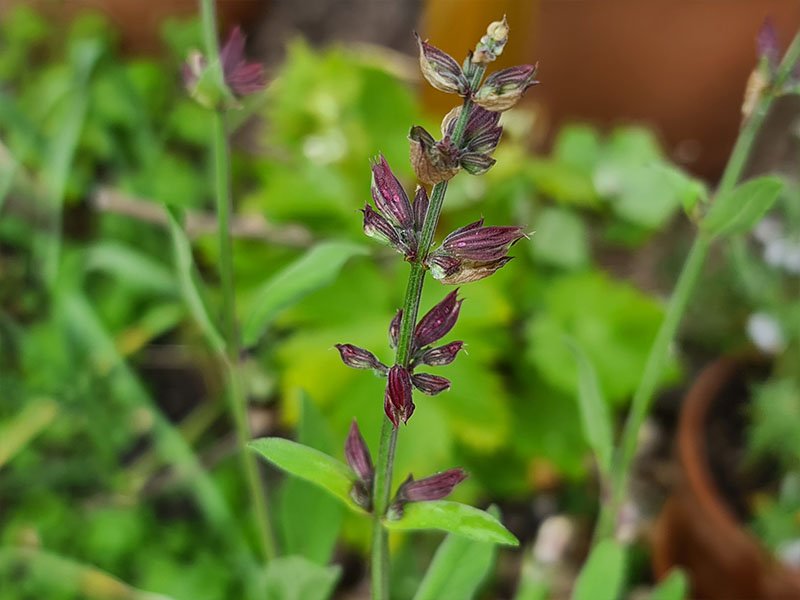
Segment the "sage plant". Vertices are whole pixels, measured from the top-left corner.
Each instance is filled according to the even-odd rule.
[[[462,102],[443,118],[440,140],[418,125],[410,128],[410,159],[420,184],[411,199],[382,155],[372,162],[371,201],[362,208],[364,233],[396,250],[410,266],[404,302],[388,326],[390,348],[395,350],[394,364],[384,365],[373,352],[345,342],[336,345],[344,364],[352,368],[369,370],[386,379],[383,407],[385,415],[375,462],[354,420],[344,448],[347,465],[295,443],[274,438],[256,441],[253,446],[277,466],[326,488],[359,512],[369,513],[373,520],[371,575],[373,599],[388,599],[388,529],[441,529],[495,543],[517,544],[516,539],[490,514],[459,503],[442,501],[468,474],[458,467],[418,479],[409,474],[393,495],[391,485],[399,429],[415,414],[414,389],[431,397],[451,388],[449,379],[424,372],[425,366],[446,366],[454,361],[464,346],[462,341],[441,342],[456,324],[463,301],[456,287],[420,319],[418,312],[426,272],[444,285],[461,285],[488,277],[509,262],[508,248],[526,235],[521,227],[484,225],[483,218],[449,233],[435,249],[433,240],[449,181],[462,170],[475,176],[486,172],[496,161],[491,157],[501,137],[500,113],[512,107],[535,82],[536,66],[530,64],[501,70],[484,79],[488,65],[502,53],[510,30],[505,19],[492,23],[475,48],[461,64],[440,49],[417,37],[421,70],[426,80],[438,90],[462,97]]]

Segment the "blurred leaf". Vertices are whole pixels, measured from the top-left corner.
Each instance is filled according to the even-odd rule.
[[[625,581],[626,562],[625,549],[614,541],[606,539],[601,541],[593,548],[576,581],[571,600],[619,600],[622,594]]]
[[[654,589],[648,600],[683,600],[687,597],[688,589],[688,581],[684,572],[679,569],[673,569]]]
[[[541,213],[536,222],[536,229],[530,245],[534,258],[544,263],[567,269],[575,269],[585,266],[589,261],[588,231],[580,217],[571,210],[559,208],[546,208]]]
[[[794,433],[800,420],[800,386],[789,376],[781,378],[777,377],[756,387],[753,396],[752,409],[752,419],[748,443],[751,453],[756,456],[778,459],[787,469],[800,469],[800,438]]]
[[[496,558],[496,546],[492,543],[474,541],[454,534],[449,534],[438,548],[415,595],[413,600],[468,600],[475,597],[481,585],[492,569]],[[500,519],[499,510],[493,506],[487,510],[494,518]]]
[[[527,170],[528,175],[540,193],[551,198],[560,203],[570,205],[590,207],[599,206],[599,200],[590,176],[579,168],[550,159],[536,158],[528,161]]]
[[[388,518],[384,520],[384,524],[388,529],[401,531],[412,530],[427,530],[431,529],[447,531],[476,541],[515,546],[519,544],[518,540],[491,514],[468,505],[444,500],[438,501],[415,502],[409,503],[404,506],[402,517],[396,519]]]
[[[243,326],[243,342],[245,346],[252,346],[259,340],[277,313],[306,295],[330,283],[347,261],[354,256],[367,254],[367,249],[363,246],[348,242],[330,241],[321,243],[310,250],[303,256],[272,277],[257,290],[251,303],[250,315]]]
[[[102,240],[87,248],[85,255],[85,267],[87,272],[102,271],[117,279],[128,287],[137,288],[147,292],[168,296],[174,296],[177,292],[174,275],[158,261],[135,248],[119,242],[108,240]]]
[[[48,427],[58,413],[58,405],[54,400],[47,398],[41,398],[26,402],[22,411],[9,421],[0,423],[0,468],[28,444],[31,440]]]
[[[364,512],[352,499],[350,494],[355,478],[354,473],[343,463],[322,452],[287,439],[273,437],[254,440],[248,444],[255,451],[279,468],[295,476],[305,480],[327,491],[342,501],[349,507],[358,512]]]
[[[331,597],[340,576],[340,568],[336,566],[324,567],[311,562],[301,556],[285,556],[271,560],[266,569],[264,597],[267,600],[326,600]]]
[[[746,232],[762,219],[764,215],[779,197],[783,184],[782,180],[773,176],[765,176],[747,181],[725,194],[718,196],[711,205],[708,213],[701,223],[701,229],[712,236],[728,235]]]
[[[583,350],[572,340],[567,341],[575,357],[578,367],[578,396],[581,413],[584,435],[594,451],[601,472],[606,476],[610,475],[612,466],[612,458],[614,445],[612,422],[607,403],[603,396],[595,369]]]
[[[600,157],[601,149],[599,137],[595,129],[587,125],[571,124],[565,126],[558,132],[553,149],[553,155],[558,161],[583,170],[588,173],[592,172]]]
[[[284,543],[282,547],[284,553],[290,555],[300,555],[320,565],[326,565],[330,559],[342,524],[343,514],[340,504],[311,484],[298,478],[290,477],[285,480],[279,489],[279,523],[283,536]],[[323,417],[307,394],[303,394],[301,418],[297,430],[298,442],[329,454],[332,450],[331,436]]]

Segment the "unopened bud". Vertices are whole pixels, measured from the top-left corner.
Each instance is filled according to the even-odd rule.
[[[426,395],[433,396],[443,392],[449,390],[451,386],[451,382],[446,378],[439,376],[426,373],[419,373],[411,376],[411,379],[413,386]]]
[[[468,474],[462,468],[455,468],[415,481],[411,475],[400,487],[396,495],[396,501],[403,502],[434,501],[442,499],[448,496],[456,486],[467,478]]]
[[[387,385],[385,393],[384,409],[387,416],[395,427],[398,427],[401,421],[406,423],[413,413],[415,408],[413,401],[411,379],[409,372],[403,367],[399,365],[394,365],[389,371]]]
[[[375,371],[379,374],[385,375],[388,369],[388,367],[379,361],[375,355],[365,349],[349,344],[336,344],[335,346],[339,352],[342,360],[344,364],[352,368],[361,369],[370,369]]]
[[[414,340],[416,348],[422,348],[440,339],[449,333],[457,321],[462,301],[457,298],[458,290],[454,290],[422,317],[415,329]]]
[[[463,341],[455,341],[445,345],[429,349],[420,353],[416,359],[416,363],[423,364],[430,366],[443,366],[448,365],[454,361],[457,355],[464,345]]]
[[[499,71],[489,76],[482,86],[475,94],[473,99],[476,104],[492,112],[500,112],[510,109],[517,103],[528,88],[538,83],[535,79],[537,67],[533,65],[521,65]]]
[[[424,77],[433,87],[441,91],[466,96],[469,91],[469,84],[459,64],[448,54],[423,40],[415,33],[418,42],[420,67]]]
[[[487,31],[476,46],[476,48],[472,56],[472,63],[487,65],[501,55],[508,40],[509,30],[508,24],[505,15],[502,20],[493,22],[487,27]]]

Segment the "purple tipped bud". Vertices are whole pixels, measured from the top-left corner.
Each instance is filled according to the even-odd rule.
[[[384,376],[387,373],[388,367],[382,363],[370,352],[366,350],[350,344],[335,344],[344,364],[352,368],[361,369],[371,369]]]
[[[398,342],[401,323],[402,319],[403,311],[404,310],[400,309],[392,320],[389,327],[389,337],[390,347],[393,349],[397,347]]]
[[[410,149],[410,161],[417,177],[423,183],[431,185],[451,179],[459,171],[459,150],[448,137],[438,142],[422,127],[414,126],[409,133]]]
[[[373,466],[369,450],[364,439],[361,434],[355,420],[353,420],[345,445],[345,455],[347,463],[356,474],[361,481],[365,483],[367,488],[370,488],[374,474]]]
[[[261,91],[265,86],[264,72],[261,63],[247,63],[244,51],[245,47],[245,37],[238,25],[232,31],[228,39],[220,52],[220,56],[225,82],[236,96],[240,97]]]
[[[400,487],[396,495],[395,502],[411,502],[440,500],[448,496],[458,484],[467,478],[468,474],[462,468],[455,468],[415,481],[411,475]]]
[[[491,154],[498,144],[503,130],[499,125],[500,113],[489,111],[479,106],[473,106],[465,128],[462,147],[466,153]],[[454,130],[455,124],[462,108],[457,106],[447,114],[442,123],[442,132],[444,136],[451,136]]]
[[[417,232],[421,232],[427,212],[429,204],[429,199],[426,191],[424,187],[418,186],[416,190],[413,205],[416,227]]]
[[[451,386],[451,382],[446,378],[426,373],[419,373],[411,376],[411,379],[413,386],[423,393],[427,395],[433,396],[443,392],[449,390]]]
[[[472,224],[467,228],[463,228],[448,235],[444,240],[440,249],[443,252],[460,259],[475,261],[493,261],[505,257],[510,246],[520,239],[526,236],[521,227],[509,226],[500,227],[496,226],[488,227],[476,226]]]
[[[501,55],[508,40],[509,29],[505,15],[502,20],[493,22],[487,27],[487,33],[482,37],[477,45],[472,57],[472,61],[477,64],[487,65]]]
[[[759,58],[765,59],[770,70],[775,70],[780,62],[780,52],[777,34],[772,20],[768,16],[764,21],[759,31],[757,38],[757,50]]]
[[[381,155],[372,167],[372,182],[371,186],[372,194],[377,209],[393,223],[402,229],[409,230],[413,228],[414,220],[411,204],[402,186],[391,170],[385,158]]]
[[[537,65],[521,65],[499,71],[490,75],[473,97],[473,101],[478,105],[490,111],[499,112],[512,108],[519,100],[528,88],[539,82],[535,80]]]
[[[433,277],[442,283],[448,285],[458,285],[477,281],[491,275],[510,261],[512,257],[505,257],[491,261],[474,261],[447,256],[434,253],[425,260]]]
[[[389,370],[385,398],[384,408],[387,416],[395,427],[399,426],[400,421],[406,423],[413,413],[415,408],[412,397],[412,391],[411,378],[409,373],[406,369],[399,365],[395,365]]]
[[[448,54],[423,40],[415,33],[419,48],[419,60],[422,73],[425,78],[434,88],[447,93],[455,93],[465,97],[469,90],[469,84],[459,64]]]
[[[402,254],[407,255],[411,254],[411,249],[394,225],[393,225],[367,203],[362,211],[363,215],[363,230],[366,235],[382,243],[389,245],[393,247]]]
[[[488,155],[471,152],[463,154],[459,162],[460,166],[464,168],[469,173],[473,175],[481,175],[488,171],[495,163],[496,161]]]
[[[458,353],[463,347],[463,341],[455,341],[445,345],[429,349],[420,353],[415,362],[419,364],[424,364],[430,366],[444,366],[452,363],[455,359]]]
[[[422,348],[444,337],[453,327],[457,321],[462,301],[457,299],[457,289],[449,294],[438,304],[431,309],[418,323],[415,330],[414,339],[416,348]]]

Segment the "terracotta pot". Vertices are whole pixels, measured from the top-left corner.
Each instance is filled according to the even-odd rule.
[[[692,598],[700,600],[795,600],[800,598],[800,574],[779,563],[746,528],[737,516],[712,475],[707,445],[708,433],[715,417],[714,410],[732,410],[727,392],[734,381],[753,364],[747,361],[724,358],[713,363],[703,371],[686,396],[680,420],[677,441],[682,480],[667,502],[658,520],[655,533],[653,563],[656,576],[661,579],[673,567],[682,567],[687,573],[691,582]]]

